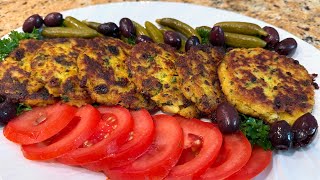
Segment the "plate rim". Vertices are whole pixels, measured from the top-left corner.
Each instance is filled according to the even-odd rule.
[[[303,42],[304,45],[308,45],[308,49],[310,46],[314,48],[315,52],[319,54],[320,56],[320,50],[315,47],[312,45],[304,41],[290,32],[259,19],[255,19],[255,18],[232,11],[213,7],[190,3],[174,2],[154,1],[139,1],[137,2],[118,2],[106,3],[91,5],[83,7],[80,7],[72,9],[61,11],[62,14],[71,13],[74,11],[78,11],[84,9],[93,8],[97,7],[102,6],[102,7],[111,5],[124,5],[122,4],[128,5],[135,4],[133,5],[150,4],[166,4],[182,6],[192,6],[198,8],[205,8],[208,10],[213,10],[220,11],[226,13],[230,13],[239,16],[239,15],[243,17],[248,18],[254,21],[257,21],[263,24],[266,24],[281,30],[281,31],[285,32],[297,40],[301,42],[297,42],[299,43]],[[15,30],[20,30],[21,32],[21,27],[20,27]],[[319,97],[318,99],[315,96],[315,101],[317,100],[319,101]],[[3,39],[6,35],[2,37]],[[0,130],[2,129],[0,126]],[[1,180],[1,176],[0,174],[0,178]],[[319,82],[319,77],[318,80]]]

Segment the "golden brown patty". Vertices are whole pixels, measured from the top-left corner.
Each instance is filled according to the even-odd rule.
[[[92,98],[97,102],[102,104],[111,105],[119,104],[129,108],[135,109],[139,108],[154,109],[155,104],[150,101],[139,93],[137,93],[135,85],[131,81],[127,66],[125,63],[127,56],[131,49],[131,46],[117,39],[109,38],[94,38],[88,42],[88,47],[82,52],[77,61],[77,64],[79,68],[79,73],[83,85],[87,88]]]
[[[33,58],[38,50],[42,45],[44,41],[32,40],[24,40],[20,42],[19,47],[9,54],[9,55],[5,60],[0,63],[0,94],[5,96],[15,102],[25,102],[31,105],[35,105],[39,106],[49,104],[55,102],[54,98],[50,95],[46,89],[42,88],[32,92],[28,91],[28,87],[33,86],[34,82],[31,75],[30,64],[26,62]]]
[[[218,69],[218,73],[222,88],[229,102],[231,103],[242,113],[261,118],[269,122],[273,122],[279,120],[285,120],[292,125],[296,119],[307,112],[311,112],[314,102],[314,88],[312,85],[312,79],[305,68],[297,61],[277,54],[277,53],[259,48],[254,48],[252,49],[235,49],[227,53]]]
[[[214,112],[218,104],[225,100],[220,85],[217,73],[217,69],[218,65],[222,59],[223,55],[218,49],[203,45],[199,45],[193,47],[188,51],[186,55],[178,58],[176,65],[179,76],[182,80],[181,90],[186,98],[194,102],[198,109],[205,114],[209,115]]]
[[[78,77],[78,73],[77,60],[79,54],[86,46],[87,41],[83,39],[63,38],[56,38],[58,39],[49,40],[43,43],[41,47],[31,61],[29,62],[31,66],[31,76],[36,82],[33,86],[29,86],[28,89],[30,91],[37,91],[40,89],[45,87],[48,91],[51,94],[55,97],[59,97],[66,102],[72,105],[80,106],[87,103],[91,103],[92,101],[88,93],[84,88],[80,87],[80,81]]]
[[[186,117],[193,117],[197,116],[197,110],[193,103],[187,100],[183,95],[180,89],[181,84],[181,80],[176,71],[175,64],[177,56],[172,48],[166,45],[161,44],[149,43],[139,43],[138,45],[134,46],[131,52],[131,55],[127,62],[133,80],[137,87],[138,91],[150,97],[163,111],[171,113],[176,113]]]

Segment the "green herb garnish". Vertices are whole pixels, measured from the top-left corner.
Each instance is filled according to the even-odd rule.
[[[151,55],[147,58],[148,63],[149,62],[150,62],[154,61],[155,57]]]
[[[209,44],[209,37],[210,31],[207,31],[207,30],[203,28],[199,28],[198,30],[197,28],[197,32],[201,38],[201,44]]]
[[[100,104],[96,102],[91,104],[93,107],[99,107],[100,105]]]
[[[0,61],[1,61],[6,57],[17,47],[18,47],[20,41],[24,39],[39,39],[41,38],[41,34],[38,29],[34,29],[32,33],[22,33],[24,32],[11,31],[8,38],[1,39],[0,42]]]
[[[70,100],[70,98],[68,96],[64,95],[62,95],[61,98],[63,102],[69,102]]]
[[[127,43],[131,45],[135,45],[136,44],[135,41],[135,37],[129,37],[131,38],[127,38]]]
[[[27,111],[28,111],[32,110],[31,106],[21,103],[19,103],[17,109],[17,113],[15,114],[19,115],[24,112]]]
[[[240,128],[241,130],[246,136],[252,145],[256,145],[261,146],[264,150],[268,150],[272,149],[272,146],[270,141],[268,137],[270,129],[270,128],[268,125],[264,124],[263,120],[252,118],[254,117],[250,117],[243,114],[240,114],[241,120]]]

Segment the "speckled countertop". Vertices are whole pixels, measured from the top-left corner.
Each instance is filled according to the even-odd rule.
[[[309,43],[320,49],[320,0],[249,0],[176,0],[177,2],[181,1],[182,2],[191,3],[234,11],[266,22],[282,28],[288,31]],[[87,6],[95,4],[124,1],[125,0],[0,0],[0,36],[2,36],[14,29],[19,27],[27,17],[35,13],[42,15],[45,15],[50,12],[57,11],[61,11],[74,8]]]

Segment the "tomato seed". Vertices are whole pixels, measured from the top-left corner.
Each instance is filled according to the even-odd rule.
[[[87,142],[86,140],[83,144],[83,147],[89,147],[93,145],[93,143],[87,140]]]
[[[128,141],[131,141],[132,140],[134,136],[134,132],[130,132],[129,135]]]
[[[37,126],[38,125],[44,122],[45,120],[46,122],[47,117],[45,115],[41,115],[38,119],[34,121],[33,125]]]
[[[115,122],[116,119],[114,117],[110,116],[111,117],[108,117],[107,121],[111,122]]]

